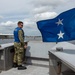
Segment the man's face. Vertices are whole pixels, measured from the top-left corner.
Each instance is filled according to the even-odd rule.
[[[20,23],[18,26],[21,28],[23,28],[23,23]]]

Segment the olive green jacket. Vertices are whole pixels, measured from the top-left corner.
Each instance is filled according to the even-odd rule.
[[[20,41],[22,46],[24,46],[25,45],[24,40],[24,32],[21,30],[19,30],[18,35]]]

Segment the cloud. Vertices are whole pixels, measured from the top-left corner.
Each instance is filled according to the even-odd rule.
[[[43,6],[41,7],[36,8],[33,10],[34,14],[42,13],[47,12],[48,12],[53,9],[51,8],[53,7]]]
[[[6,22],[1,22],[0,25],[4,27],[17,27],[17,22],[19,21],[12,22],[14,21],[8,21]],[[34,26],[35,22],[34,22],[29,19],[25,19],[21,21],[25,22],[24,23],[25,28],[35,28],[35,24]]]
[[[38,20],[51,19],[57,16],[57,13],[53,12],[44,12],[46,13],[37,14],[36,13],[35,18],[38,22]]]
[[[10,27],[16,24],[17,23],[10,21],[6,21],[8,22],[1,22],[0,25],[7,27],[5,26],[10,26]]]
[[[37,36],[39,33],[38,32],[39,32],[37,28],[37,25],[35,24],[35,22],[31,21],[30,19],[24,19],[24,20],[22,20],[24,22],[24,26],[23,29],[26,35],[35,35],[36,33],[38,33]],[[0,33],[13,33],[14,29],[17,27],[17,21],[16,22],[13,22],[13,21],[2,22],[0,24],[1,25],[1,28],[0,28]],[[35,32],[37,32],[35,33]]]
[[[35,26],[36,22],[32,19],[26,19],[22,20],[24,23],[25,28],[34,29],[36,28],[36,24]]]
[[[36,2],[35,0],[33,4],[34,6],[33,12],[35,13],[35,14],[47,12],[55,12],[60,13],[64,11],[72,8],[75,7],[75,5],[73,1],[75,0],[70,0],[72,1],[68,0],[42,0],[40,1],[36,0]]]
[[[52,7],[57,6],[65,2],[65,0],[43,0],[37,1],[39,0],[33,0],[35,6],[41,7],[42,6],[54,6]]]
[[[3,19],[3,16],[0,16],[0,19]]]
[[[21,14],[25,13],[29,13],[30,9],[29,6],[31,6],[27,3],[29,2],[25,0],[0,0],[0,13],[3,14],[10,14],[15,13],[13,14],[18,14],[23,13]],[[25,12],[25,10],[26,10],[26,11]]]
[[[0,32],[7,33],[12,33],[12,31],[13,31],[16,26],[17,28],[17,22],[20,20],[24,22],[24,30],[27,35],[40,35],[40,33],[38,29],[37,28],[36,22],[39,20],[50,19],[55,17],[62,12],[72,8],[75,7],[75,0],[0,0],[0,26],[1,24]]]

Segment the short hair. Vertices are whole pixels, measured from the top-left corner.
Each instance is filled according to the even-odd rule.
[[[22,21],[18,21],[17,25],[18,23],[18,26],[21,22],[23,25],[23,22]]]

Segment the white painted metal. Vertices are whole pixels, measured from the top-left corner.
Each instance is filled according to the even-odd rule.
[[[68,67],[74,71],[75,71],[75,45],[67,42],[61,42],[63,43],[58,43],[57,45],[52,48],[52,50],[49,50],[51,53],[60,59],[61,59],[64,64],[68,66],[66,67]],[[57,46],[58,47],[63,47],[63,51],[56,51]]]
[[[51,50],[52,47],[56,45],[56,43],[46,43],[42,42],[38,41],[40,42],[36,41],[30,41],[29,43],[28,41],[28,46],[26,52],[26,56],[32,57],[43,58],[47,58],[48,60],[48,51]]]

